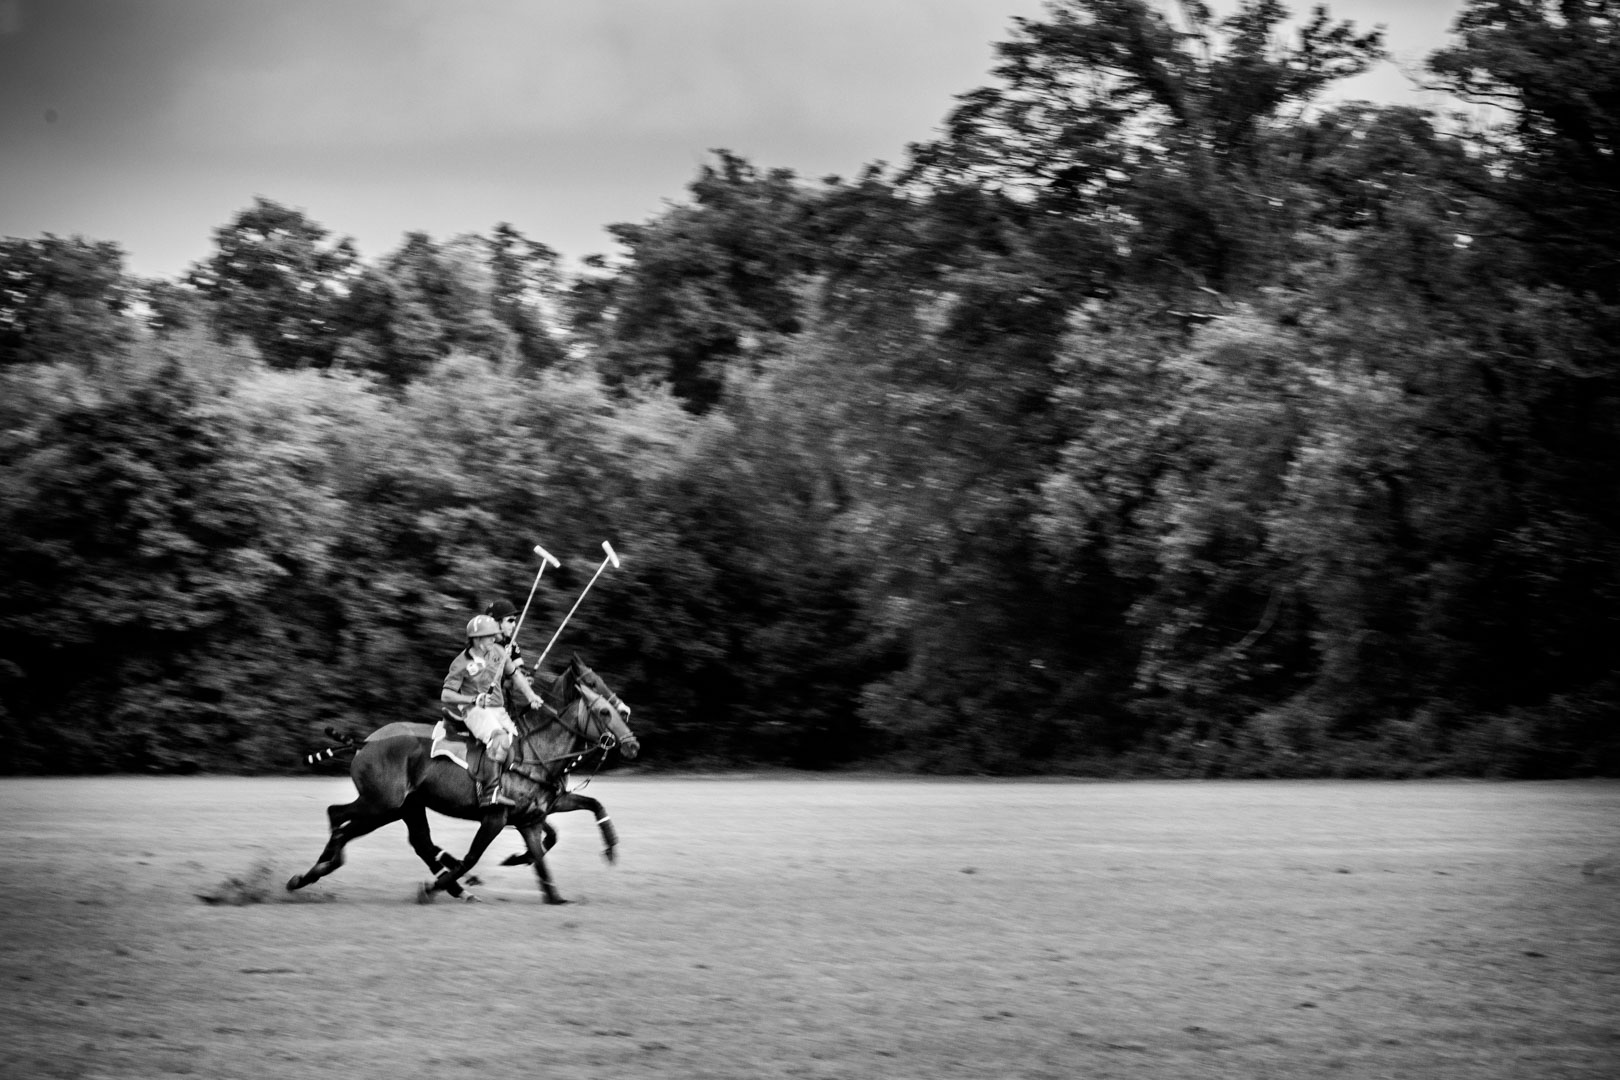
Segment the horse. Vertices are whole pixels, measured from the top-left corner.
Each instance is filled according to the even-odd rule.
[[[461,881],[504,827],[511,824],[522,837],[547,904],[566,903],[553,884],[543,858],[557,837],[546,821],[547,814],[590,809],[604,838],[606,860],[613,862],[618,837],[600,801],[563,789],[565,774],[594,751],[604,755],[615,746],[632,760],[639,752],[639,741],[620,712],[616,695],[575,654],[549,692],[560,706],[525,712],[519,718],[507,767],[539,785],[540,797],[519,807],[499,805],[479,806],[472,776],[452,759],[432,756],[430,729],[425,725],[398,723],[386,725],[356,747],[350,771],[359,796],[355,801],[326,808],[331,835],[312,868],[287,880],[287,891],[297,891],[343,866],[346,844],[396,820],[405,820],[411,847],[436,876],[418,890],[424,903],[441,892],[462,897]],[[480,823],[466,855],[458,861],[433,843],[426,818],[426,810]]]

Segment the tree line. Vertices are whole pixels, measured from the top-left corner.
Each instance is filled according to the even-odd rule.
[[[1615,775],[1620,512],[1620,44],[1615,0],[1470,0],[1425,76],[1469,111],[1320,102],[1325,90],[1383,58],[1382,40],[1318,9],[1291,33],[1277,0],[1246,0],[1228,17],[1190,0],[1171,17],[1144,0],[1053,0],[1041,18],[1015,20],[984,86],[961,95],[934,137],[852,177],[811,181],[717,150],[681,199],[645,222],[610,227],[619,251],[566,272],[554,251],[508,226],[442,241],[417,232],[375,261],[298,210],[261,197],[215,233],[212,253],[176,281],[135,279],[115,243],[49,236],[0,243],[0,727],[6,771],[286,770],[324,731],[431,717],[464,620],[498,596],[524,602],[541,542],[565,562],[542,580],[523,632],[532,656],[597,568],[603,538],[625,559],[597,585],[558,646],[584,655],[632,705],[650,760],[668,765],[872,766],[938,772],[1202,776]]]

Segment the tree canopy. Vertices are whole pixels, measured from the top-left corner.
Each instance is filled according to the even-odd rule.
[[[1585,775],[1620,770],[1615,654],[1620,568],[1614,14],[1609,0],[1470,0],[1429,69],[1437,87],[1492,108],[1461,116],[1367,103],[1323,105],[1324,91],[1382,57],[1382,38],[1316,9],[1297,25],[1276,0],[1245,0],[1226,16],[1194,1],[1168,12],[1143,0],[1053,0],[1041,17],[1015,21],[988,77],[897,163],[813,181],[718,150],[679,199],[645,221],[613,226],[618,250],[571,272],[548,246],[500,222],[480,236],[409,235],[374,259],[298,210],[262,197],[215,233],[215,250],[179,282],[132,280],[115,244],[49,236],[0,244],[0,722],[12,770],[289,769],[325,729],[433,717],[437,686],[468,616],[499,596],[524,600],[538,540],[566,563],[546,577],[525,625],[550,636],[610,538],[625,564],[599,584],[564,636],[630,701],[651,762],[1129,775]]]

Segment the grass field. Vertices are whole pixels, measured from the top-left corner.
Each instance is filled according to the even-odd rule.
[[[280,883],[312,862],[324,840],[324,805],[352,797],[348,779],[11,779],[0,790],[0,1073],[7,1077],[277,1077],[938,1078],[1419,1077],[1426,1078],[1620,1077],[1620,783],[1006,782],[810,777],[669,778],[611,775],[590,786],[612,813],[622,841],[618,866],[604,864],[589,815],[554,818],[563,839],[550,864],[569,906],[543,906],[530,869],[494,865],[520,844],[509,831],[480,869],[482,904],[413,902],[425,874],[397,824],[352,845],[347,867],[301,894],[285,894]],[[440,844],[460,852],[472,826],[434,817]]]

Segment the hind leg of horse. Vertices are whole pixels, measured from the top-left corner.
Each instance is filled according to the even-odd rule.
[[[546,840],[549,832],[553,843],[556,835],[543,820],[524,826],[520,830],[533,863],[544,900],[548,904],[562,904],[569,903],[557,891],[551,879],[544,857],[548,847]]]
[[[315,863],[308,871],[291,877],[286,884],[287,891],[296,891],[330,874],[343,865],[345,845],[350,842],[398,819],[400,815],[399,809],[379,811],[364,811],[358,802],[328,808],[329,821],[334,822],[327,844]]]
[[[449,892],[453,895],[459,895],[459,880],[474,867],[490,844],[507,824],[505,807],[495,806],[486,809],[466,854],[454,867],[446,867],[439,872],[433,881],[423,886],[423,897],[429,897],[440,891]]]
[[[360,805],[360,799],[349,803],[330,805],[326,810],[330,831],[334,831],[352,816]]]

